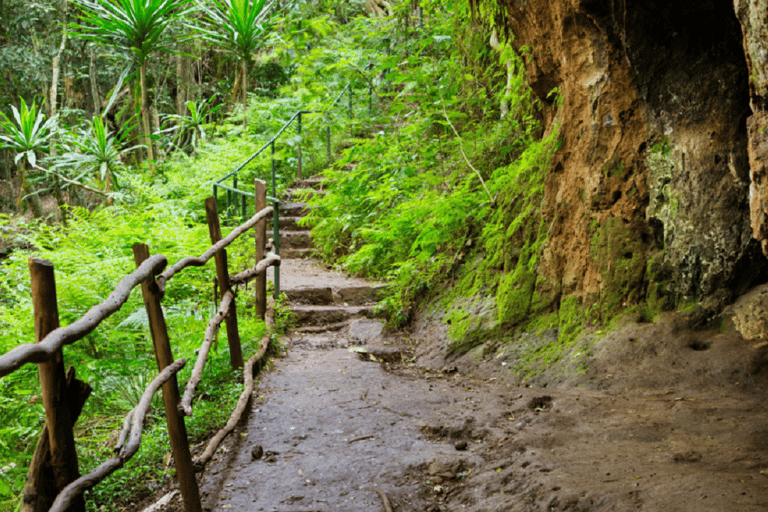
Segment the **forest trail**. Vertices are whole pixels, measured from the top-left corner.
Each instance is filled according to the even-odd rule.
[[[416,365],[408,338],[387,335],[373,310],[381,283],[371,283],[330,270],[308,256],[307,233],[295,223],[305,206],[296,202],[284,224],[281,283],[297,319],[297,326],[282,340],[287,350],[261,378],[248,416],[200,476],[204,510],[291,512],[330,511],[575,511],[760,511],[768,509],[768,409],[764,397],[765,385],[744,375],[735,384],[730,375],[705,374],[696,364],[723,366],[722,356],[737,339],[720,334],[707,338],[712,350],[690,349],[690,337],[671,316],[656,324],[636,325],[615,334],[631,341],[627,349],[591,369],[601,390],[575,388],[548,389],[516,386],[504,374],[470,370],[462,360],[432,371]],[[652,366],[644,355],[650,342],[662,360],[699,376],[695,379],[677,379],[673,370]],[[165,510],[182,510],[172,500]]]

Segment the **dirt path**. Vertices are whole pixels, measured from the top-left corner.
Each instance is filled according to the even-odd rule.
[[[679,318],[671,314],[656,324],[628,324],[604,337],[605,351],[596,346],[589,369],[578,379],[555,389],[514,386],[514,378],[498,354],[469,353],[461,358],[446,354],[439,330],[424,330],[418,347],[384,333],[372,307],[382,286],[333,272],[314,261],[294,257],[306,255],[306,237],[293,220],[285,220],[287,259],[282,263],[281,278],[300,326],[283,340],[287,350],[262,377],[249,417],[200,477],[205,509],[294,512],[380,510],[407,511],[768,511],[768,358],[739,361],[741,337],[732,331],[688,332]]]

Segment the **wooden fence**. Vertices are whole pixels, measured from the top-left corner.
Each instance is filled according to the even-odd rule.
[[[85,511],[83,493],[123,466],[137,451],[140,445],[144,420],[154,395],[162,386],[167,425],[182,498],[186,512],[201,512],[202,508],[195,474],[210,460],[223,439],[232,431],[241,418],[254,389],[253,368],[266,352],[270,336],[262,338],[258,352],[243,364],[233,286],[256,279],[256,314],[264,319],[266,311],[266,269],[271,266],[279,266],[281,257],[266,250],[266,217],[273,212],[273,207],[266,207],[266,183],[256,179],[256,214],[223,239],[215,199],[211,196],[205,202],[210,237],[213,245],[199,257],[186,257],[166,269],[167,259],[162,255],[151,256],[146,244],[135,244],[132,249],[137,270],[123,278],[105,301],[93,307],[82,317],[65,328],[59,327],[58,311],[53,263],[31,257],[29,261],[34,314],[36,343],[21,345],[0,357],[0,377],[6,376],[28,363],[38,363],[46,421],[28,472],[21,510],[25,512],[52,511]],[[159,373],[146,389],[137,405],[126,417],[114,450],[115,456],[84,477],[79,474],[73,427],[91,390],[89,385],[77,379],[73,367],[65,375],[62,348],[84,337],[125,304],[134,288],[140,285],[148,317]],[[185,359],[174,360],[161,303],[168,280],[188,266],[204,266],[211,257],[215,258],[218,285],[221,292],[220,308],[210,322],[182,398],[179,392],[176,374],[186,363]],[[243,368],[245,386],[237,405],[226,425],[210,441],[204,453],[192,460],[183,416],[192,414],[192,402],[212,344],[222,322],[226,324],[232,368]],[[252,268],[230,277],[225,248],[250,228],[255,230],[257,264]]]

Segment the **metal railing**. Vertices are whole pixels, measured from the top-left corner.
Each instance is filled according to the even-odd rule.
[[[297,153],[297,176],[299,180],[303,179],[302,147],[302,116],[313,114],[320,114],[336,108],[346,92],[348,100],[347,104],[349,117],[353,116],[354,89],[351,81],[342,90],[325,111],[300,109],[291,116],[276,133],[255,152],[231,171],[213,183],[213,197],[218,201],[219,190],[226,191],[226,213],[231,219],[233,212],[241,214],[245,218],[248,199],[255,197],[252,192],[238,188],[239,173],[250,163],[269,148],[271,150],[270,195],[266,199],[272,203],[273,209],[273,250],[275,254],[280,255],[279,211],[281,200],[277,198],[277,189],[275,149],[275,145],[278,140],[295,121],[298,138]],[[327,157],[330,162],[331,156],[331,127],[329,123],[325,130],[325,141]],[[280,286],[279,265],[274,268],[274,296],[276,300],[279,296]],[[368,104],[369,116],[373,110],[373,87],[368,85]],[[231,186],[224,183],[228,180],[232,180]]]

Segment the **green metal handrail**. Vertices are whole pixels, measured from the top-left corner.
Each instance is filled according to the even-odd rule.
[[[271,196],[267,196],[267,200],[273,202],[273,234],[274,252],[279,256],[279,206],[281,202],[277,197],[276,184],[275,143],[295,120],[299,137],[297,152],[297,178],[302,180],[302,152],[301,148],[302,116],[306,114],[321,113],[321,111],[301,109],[291,116],[271,139],[265,143],[255,152],[231,171],[213,183],[213,196],[218,202],[218,189],[227,191],[227,203],[226,214],[231,217],[233,204],[236,212],[240,206],[242,212],[242,216],[246,218],[247,197],[254,198],[255,194],[238,188],[238,173],[247,165],[267,149],[271,147]],[[345,93],[349,93],[348,103],[349,115],[352,116],[353,98],[354,90],[350,82],[337,96],[327,110],[334,109]],[[331,129],[330,124],[326,128],[326,140],[327,158],[331,159]],[[274,266],[275,300],[279,298],[279,266]],[[369,85],[369,115],[372,111],[372,87]],[[231,178],[233,182],[231,187],[222,182]]]

